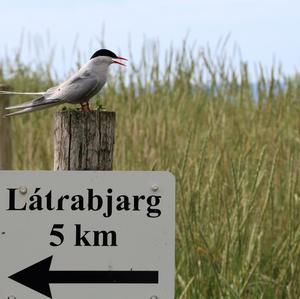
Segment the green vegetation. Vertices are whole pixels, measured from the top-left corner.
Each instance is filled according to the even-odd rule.
[[[126,71],[117,71],[96,100],[106,108],[117,112],[117,125],[114,164],[115,170],[170,170],[177,178],[177,204],[176,299],[223,298],[300,298],[300,290],[300,85],[298,78],[286,78],[280,70],[273,69],[267,73],[261,67],[252,82],[258,82],[258,95],[254,97],[247,64],[242,62],[238,68],[234,68],[228,57],[223,52],[213,57],[209,50],[193,54],[185,47],[177,52],[170,50],[166,55],[164,62],[159,61],[158,49],[155,45],[152,49],[143,50],[142,60],[137,64],[132,63]],[[14,169],[52,169],[52,121],[53,109],[12,118],[14,161]],[[34,69],[22,64],[17,56],[16,61],[3,61],[2,81],[8,82],[16,90],[42,90],[56,84],[50,73],[51,65]],[[14,97],[14,103],[24,101],[24,97]]]

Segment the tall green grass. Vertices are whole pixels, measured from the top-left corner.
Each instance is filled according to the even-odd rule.
[[[300,85],[298,79],[285,77],[280,69],[273,69],[266,73],[260,66],[256,77],[251,79],[247,63],[241,62],[237,68],[223,52],[213,56],[209,50],[191,51],[184,45],[180,51],[168,50],[163,61],[156,44],[151,49],[144,47],[139,63],[132,62],[128,70],[115,72],[103,91],[96,99],[108,110],[116,110],[117,119],[114,170],[170,170],[177,178],[176,275],[176,299],[220,298],[300,298],[300,119]],[[52,148],[52,109],[18,117],[12,119],[13,169],[51,169],[53,157]],[[2,80],[12,85],[15,90],[42,90],[56,83],[50,72],[51,64],[34,69],[17,59],[2,61]],[[257,82],[258,89],[257,99],[253,93],[252,82]],[[25,100],[15,96],[14,102]]]

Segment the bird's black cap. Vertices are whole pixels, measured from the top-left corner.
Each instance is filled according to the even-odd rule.
[[[106,56],[114,58],[118,58],[116,54],[109,50],[105,49],[101,49],[97,51],[92,55],[93,56],[89,59],[92,59],[96,57],[102,56]]]

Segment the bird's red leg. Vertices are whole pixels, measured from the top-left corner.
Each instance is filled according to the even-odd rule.
[[[89,111],[90,111],[89,104],[88,102],[84,102],[86,103],[81,103],[81,111],[86,111],[84,112]]]

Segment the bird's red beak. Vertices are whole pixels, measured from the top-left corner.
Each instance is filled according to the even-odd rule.
[[[127,61],[127,59],[122,57],[118,57],[116,58],[112,58],[113,63],[115,63],[119,64],[123,66],[127,66],[123,63],[124,60]]]

